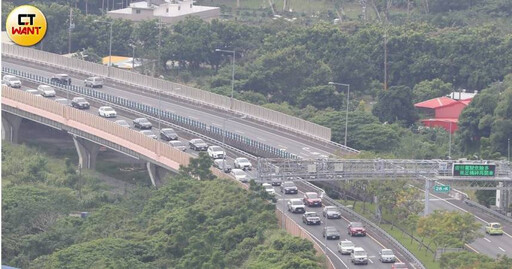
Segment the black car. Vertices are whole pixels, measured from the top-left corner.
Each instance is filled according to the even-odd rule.
[[[285,181],[287,182],[283,182],[280,187],[280,191],[285,194],[297,194],[298,192],[298,190],[296,186],[293,182],[289,181]]]
[[[85,98],[81,97],[74,97],[71,102],[71,106],[80,109],[88,109],[90,108],[90,104],[89,103]]]
[[[178,138],[178,136],[176,132],[171,128],[162,128],[160,132],[160,137],[161,139],[166,141],[177,140]]]
[[[150,121],[148,119],[144,118],[137,118],[133,120],[133,124],[135,128],[144,129],[152,129],[152,125]]]
[[[56,74],[52,76],[51,81],[53,83],[55,83],[67,85],[71,85],[71,78],[66,74]]]
[[[327,239],[328,240],[339,240],[340,238],[340,234],[338,230],[335,227],[331,226],[326,226],[328,227],[324,227],[323,233],[323,237]]]
[[[208,145],[201,139],[191,139],[189,142],[189,144],[190,148],[196,151],[205,151],[208,149]]]

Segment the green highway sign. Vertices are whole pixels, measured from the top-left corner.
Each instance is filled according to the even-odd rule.
[[[435,185],[433,188],[434,192],[439,193],[446,193],[450,191],[450,186],[448,185],[440,186],[442,185]]]
[[[453,164],[453,176],[477,177],[494,177],[495,175],[496,164],[472,164],[457,163]]]

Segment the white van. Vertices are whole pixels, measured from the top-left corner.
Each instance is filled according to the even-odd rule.
[[[103,85],[103,78],[99,77],[89,77],[84,80],[84,85],[87,87],[93,87],[91,88],[100,87],[100,89]]]
[[[15,76],[11,75],[5,75],[3,78],[3,80],[7,86],[14,88],[19,88],[21,87],[21,83],[20,79]]]

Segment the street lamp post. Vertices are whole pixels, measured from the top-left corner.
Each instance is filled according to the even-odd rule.
[[[108,21],[94,20],[94,22],[97,22],[108,23],[110,27],[109,36],[109,58],[107,72],[107,77],[110,76],[110,70],[112,63],[112,42],[113,23],[114,22]]]
[[[233,104],[234,86],[234,82],[235,66],[236,52],[233,50],[228,50],[217,49],[214,51],[218,52],[221,52],[232,53],[232,83],[231,83],[232,88],[230,102],[230,110],[234,109],[233,108]]]
[[[507,159],[510,163],[510,138],[508,138],[508,150],[507,153],[508,151],[507,158]]]
[[[338,85],[347,87],[347,103],[346,107],[345,124],[345,130],[344,145],[347,146],[347,142],[348,126],[348,121],[349,103],[350,85],[351,84],[346,84],[334,82],[328,82],[329,85]]]

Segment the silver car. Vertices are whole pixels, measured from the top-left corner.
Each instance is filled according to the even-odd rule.
[[[139,132],[149,137],[154,139],[158,139],[158,136],[154,134],[151,130],[142,130]]]
[[[355,244],[351,241],[347,240],[343,240],[339,242],[337,246],[338,251],[343,255],[351,254],[352,253],[354,248],[355,248]]]
[[[383,249],[379,251],[379,260],[384,263],[393,263],[396,261],[396,257],[391,249]]]

